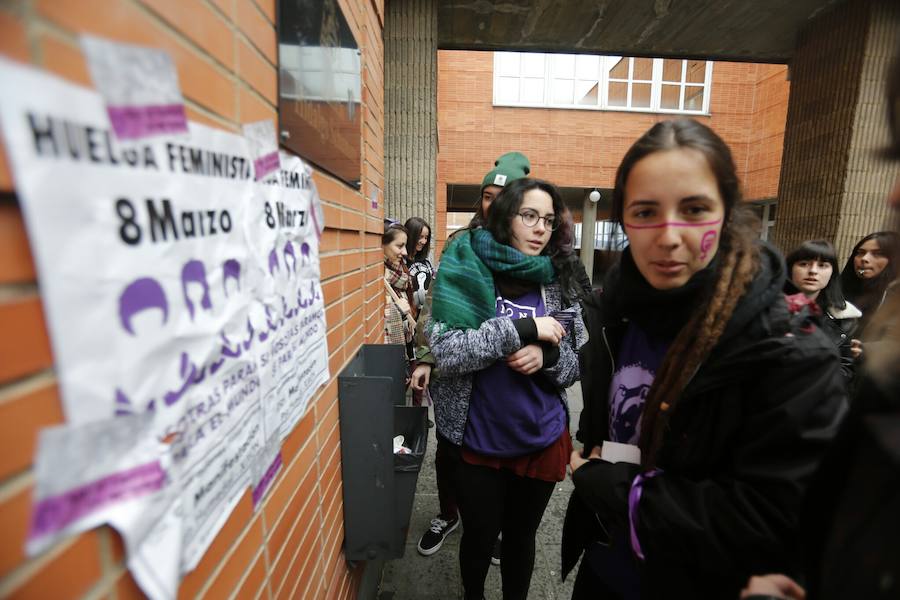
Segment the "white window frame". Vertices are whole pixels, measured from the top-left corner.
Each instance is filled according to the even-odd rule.
[[[615,111],[646,113],[679,114],[708,116],[711,96],[711,88],[713,61],[706,61],[705,77],[702,86],[704,92],[702,110],[693,110],[662,108],[661,103],[663,64],[664,58],[653,58],[650,107],[630,107],[632,97],[634,57],[617,57],[598,55],[600,60],[598,82],[599,86],[598,105],[578,104],[575,98],[569,103],[558,103],[553,100],[553,82],[557,79],[570,79],[554,77],[553,68],[553,54],[544,54],[544,101],[539,103],[529,102],[511,102],[498,100],[498,75],[501,52],[494,52],[492,103],[496,106]],[[607,60],[614,58],[628,58],[627,106],[609,106],[609,70],[606,66]],[[686,81],[687,59],[679,59],[683,62],[679,96],[679,106],[684,106],[685,91],[689,87],[701,87],[701,84],[691,84]],[[574,90],[575,82],[579,81],[576,69],[572,79]],[[521,81],[523,77],[519,74],[519,97],[521,99]],[[666,81],[667,85],[677,83]],[[625,80],[614,79],[619,83]]]

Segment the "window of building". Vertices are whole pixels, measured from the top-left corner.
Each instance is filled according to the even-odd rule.
[[[647,112],[705,114],[709,112],[709,104],[712,63],[708,61],[614,56],[496,52],[494,56],[494,104],[506,106],[624,110]]]
[[[771,232],[775,225],[777,202],[770,200],[757,202],[752,203],[751,209],[758,216],[760,225],[759,234],[760,239],[766,241],[770,239]]]

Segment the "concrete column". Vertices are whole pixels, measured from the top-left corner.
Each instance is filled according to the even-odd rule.
[[[436,0],[389,0],[387,4],[384,34],[385,44],[385,142],[386,174],[384,198],[386,216],[402,221],[413,216],[421,216],[435,229],[436,166],[437,150],[437,13]]]
[[[790,64],[791,91],[789,100],[776,220],[772,239],[785,253],[806,239],[825,238],[835,243],[841,261],[861,236],[886,227],[887,213],[884,201],[898,172],[897,166],[879,158],[877,151],[887,145],[886,109],[884,88],[887,70],[900,45],[900,4],[892,0],[858,0],[844,3],[812,20],[800,35],[795,55]]]

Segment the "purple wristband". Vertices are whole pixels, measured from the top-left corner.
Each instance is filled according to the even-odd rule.
[[[659,469],[653,469],[645,473],[640,473],[634,478],[629,492],[628,501],[628,509],[630,536],[630,541],[633,552],[642,562],[645,558],[637,535],[637,510],[642,494],[642,487],[645,480],[652,478],[663,472]]]

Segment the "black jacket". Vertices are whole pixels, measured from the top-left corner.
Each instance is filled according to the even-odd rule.
[[[645,482],[637,514],[637,535],[646,560],[640,564],[642,598],[735,598],[751,574],[797,571],[797,520],[805,487],[846,411],[846,398],[835,347],[804,315],[791,313],[782,293],[784,269],[781,257],[767,246],[761,247],[761,271],[739,303],[717,346],[692,378],[672,414],[657,465],[664,473]],[[584,303],[584,318],[591,338],[580,353],[584,407],[576,437],[589,449],[607,439],[609,427],[607,397],[615,358],[626,326],[601,292]],[[564,575],[572,568],[586,541],[584,533],[596,528],[588,515],[593,509],[598,519],[602,509],[589,505],[595,494],[579,488],[578,472],[563,534],[562,557]]]

